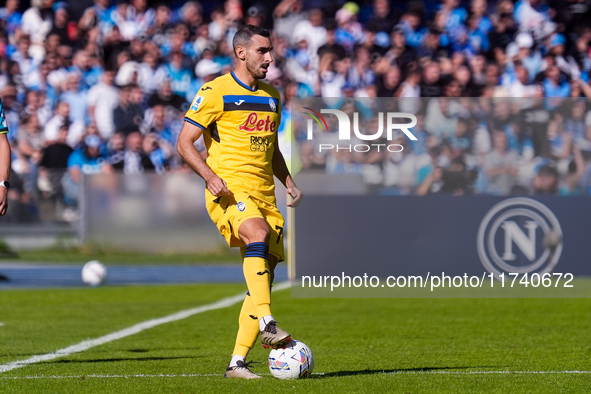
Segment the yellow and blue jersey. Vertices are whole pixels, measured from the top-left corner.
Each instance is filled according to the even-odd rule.
[[[212,170],[227,183],[228,189],[234,193],[246,192],[253,197],[275,205],[274,184],[272,162],[281,116],[281,106],[279,94],[275,88],[261,82],[253,89],[239,80],[232,72],[203,85],[194,99],[189,110],[186,114],[184,120],[204,130],[204,140],[207,150],[207,163]]]

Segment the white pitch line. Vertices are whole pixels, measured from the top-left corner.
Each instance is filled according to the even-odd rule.
[[[2,322],[0,322],[0,326],[3,326],[6,325]]]
[[[27,359],[15,361],[5,364],[0,365],[0,373],[6,372],[32,364],[47,361],[77,353],[129,336],[133,335],[148,329],[164,324],[184,319],[194,315],[213,310],[229,307],[244,300],[244,293],[222,299],[213,303],[185,310],[163,317],[149,320],[95,339],[87,340],[71,346],[58,350],[54,352],[41,355],[35,355]],[[290,287],[290,282],[283,282],[273,287],[273,291],[283,290]]]
[[[134,378],[167,378],[190,377],[206,377],[223,376],[223,374],[209,373],[211,374],[141,374],[119,375],[104,375],[100,374],[80,375],[70,375],[63,376],[59,375],[39,376],[40,375],[29,376],[0,377],[0,380],[13,380],[36,379],[69,379],[92,378],[108,379],[109,378],[121,378],[125,379]],[[591,371],[570,370],[560,371],[508,371],[510,370],[494,371],[487,370],[481,371],[436,371],[431,370],[421,371],[402,371],[388,372],[385,371],[381,373],[386,375],[395,374],[417,374],[421,375],[425,374],[446,375],[468,375],[491,374],[591,374]],[[314,373],[311,375],[325,375],[325,373]],[[272,375],[269,373],[257,373],[260,375]],[[338,377],[338,372],[333,376]]]

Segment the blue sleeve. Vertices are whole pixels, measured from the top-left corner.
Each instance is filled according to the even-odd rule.
[[[73,167],[81,167],[84,162],[82,155],[83,157],[83,152],[77,149],[72,152],[69,157],[67,162],[67,166],[68,168]]]
[[[8,133],[9,129],[8,128],[7,120],[5,116],[3,105],[2,101],[0,99],[0,134]]]

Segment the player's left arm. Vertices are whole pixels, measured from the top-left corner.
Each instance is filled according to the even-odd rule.
[[[298,188],[290,174],[286,164],[283,156],[279,149],[279,145],[280,144],[276,143],[272,159],[272,163],[274,175],[279,179],[286,188],[288,193],[292,198],[291,202],[287,202],[287,206],[296,208],[301,202],[303,198],[303,192]]]

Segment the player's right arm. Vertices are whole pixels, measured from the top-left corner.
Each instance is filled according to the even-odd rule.
[[[231,194],[224,180],[217,176],[214,172],[203,159],[201,155],[194,145],[195,141],[200,138],[204,130],[197,126],[188,122],[184,122],[178,139],[177,150],[186,163],[199,175],[205,180],[207,188],[212,195],[216,196],[227,195]]]
[[[217,86],[212,83],[208,83],[203,86],[195,97],[190,107],[185,116],[183,125],[178,139],[177,150],[186,163],[199,175],[205,180],[207,189],[211,194],[217,197],[223,195],[227,195],[231,194],[224,180],[219,177],[207,164],[193,144],[201,137],[203,133],[212,123],[217,121],[223,111],[223,99]]]
[[[0,181],[8,181],[9,179],[11,167],[11,151],[10,144],[7,137],[8,129],[7,121],[5,115],[2,102],[0,99]],[[7,210],[7,199],[8,189],[0,185],[0,216],[5,215]]]
[[[10,173],[11,159],[11,151],[9,142],[6,133],[0,133],[0,181],[8,181]],[[0,185],[0,216],[5,215],[7,208],[7,198],[8,190]]]

